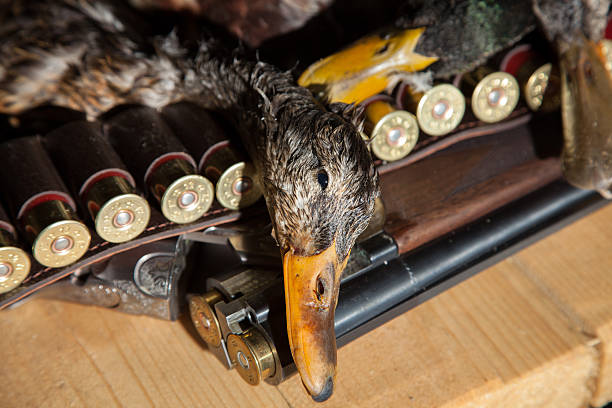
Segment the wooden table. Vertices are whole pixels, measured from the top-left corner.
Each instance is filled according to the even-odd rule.
[[[263,385],[253,388],[242,381],[236,372],[226,370],[196,338],[187,320],[171,323],[146,317],[124,315],[110,310],[39,299],[1,314],[0,407],[74,406],[181,407],[359,407],[541,407],[562,407],[599,406],[612,399],[612,206],[607,206],[364,336],[339,350],[338,380],[334,396],[326,404],[316,404],[307,397],[296,375],[278,387]]]

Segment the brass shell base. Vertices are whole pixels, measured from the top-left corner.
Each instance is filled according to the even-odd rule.
[[[534,71],[528,79],[524,86],[524,94],[525,100],[529,108],[533,111],[541,110],[547,112],[555,110],[560,107],[560,97],[559,92],[546,92],[553,81],[552,87],[560,88],[560,83],[558,75],[553,75],[553,68],[551,62],[541,66]]]
[[[390,113],[381,118],[375,126],[372,132],[372,150],[377,157],[383,160],[390,161],[396,161],[408,155],[412,150],[417,142],[419,134],[419,128],[416,117],[412,114],[406,111],[399,110]],[[392,133],[397,131],[397,134]]]
[[[203,176],[191,174],[180,178],[173,182],[166,190],[163,195],[160,203],[163,215],[170,221],[180,224],[189,223],[195,221],[207,212],[211,205],[214,197],[214,188],[211,182]],[[185,193],[192,193],[196,195],[195,201],[186,205],[182,205],[180,201]]]
[[[433,136],[439,136],[447,134],[457,128],[463,118],[465,111],[465,99],[462,93],[455,86],[448,84],[441,84],[432,88],[421,97],[416,112],[417,119],[421,129],[426,133]],[[445,108],[439,112],[437,110],[442,107]]]
[[[100,209],[95,218],[95,225],[96,231],[104,240],[114,243],[119,243],[128,241],[136,237],[142,233],[148,224],[150,217],[150,208],[148,202],[141,196],[134,194],[123,194],[115,197],[106,202]],[[123,212],[132,218],[123,226],[117,222],[117,218]]]
[[[6,246],[8,247],[0,247],[0,265],[8,269],[7,273],[0,275],[0,294],[6,293],[19,286],[28,275],[30,271],[31,264],[29,256],[21,248]]]
[[[272,348],[264,336],[255,328],[251,328],[241,334],[229,334],[227,341],[228,353],[232,362],[242,378],[248,383],[252,385],[257,385],[263,380],[275,374],[275,363],[274,354]]]
[[[80,259],[88,250],[91,237],[90,232],[84,224],[78,221],[72,220],[64,220],[50,224],[40,232],[34,241],[32,248],[32,252],[35,259],[44,266],[52,267],[56,268],[66,266]],[[62,237],[66,238],[70,244],[69,248],[56,250],[53,247],[55,240]]]
[[[221,330],[215,313],[213,309],[214,304],[222,300],[222,296],[216,291],[211,291],[201,295],[191,295],[188,300],[191,320],[201,338],[208,344],[213,347],[219,347],[221,344]]]
[[[498,122],[508,117],[515,108],[520,96],[520,90],[517,80],[511,75],[504,72],[494,72],[484,77],[476,86],[472,94],[471,104],[474,115],[483,122],[492,123]]]
[[[260,199],[263,194],[262,189],[256,176],[256,171],[252,163],[240,162],[231,166],[225,170],[217,182],[216,189],[216,197],[220,204],[226,208],[236,210],[250,206]],[[238,192],[237,186],[239,182],[244,183],[248,183],[248,188],[243,192]]]

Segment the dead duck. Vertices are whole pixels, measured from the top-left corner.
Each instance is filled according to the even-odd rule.
[[[332,395],[336,353],[333,320],[340,275],[354,241],[371,216],[374,199],[378,193],[376,171],[358,133],[358,112],[345,105],[333,105],[329,111],[315,102],[307,91],[296,86],[290,76],[265,63],[218,57],[210,43],[204,43],[194,58],[189,56],[172,35],[159,39],[152,45],[115,14],[122,9],[120,4],[69,0],[59,3],[49,1],[14,2],[1,13],[0,35],[4,40],[0,46],[0,111],[15,114],[35,105],[52,104],[78,109],[94,117],[118,104],[134,102],[160,107],[177,100],[186,99],[228,115],[242,135],[246,147],[259,170],[265,190],[266,200],[283,258],[286,294],[288,331],[292,352],[304,384],[315,400],[322,401]]]
[[[226,115],[234,124],[259,172],[267,205],[283,260],[288,333],[293,357],[306,389],[315,401],[323,401],[332,395],[336,363],[334,316],[341,275],[357,236],[367,227],[379,189],[377,173],[359,131],[360,114],[353,107],[336,103],[327,109],[315,101],[309,91],[296,85],[291,76],[265,63],[217,56],[211,42],[204,42],[194,58],[188,57],[173,34],[159,39],[149,53],[143,51],[149,44],[123,19],[130,14],[120,3],[42,0],[14,2],[2,9],[0,29],[0,113],[16,114],[31,107],[49,104],[80,110],[93,118],[119,104],[140,103],[158,108],[177,100],[188,100]]]

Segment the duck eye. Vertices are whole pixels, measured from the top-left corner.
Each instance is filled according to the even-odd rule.
[[[328,184],[328,174],[323,170],[322,170],[317,173],[317,180],[323,190],[325,190]]]

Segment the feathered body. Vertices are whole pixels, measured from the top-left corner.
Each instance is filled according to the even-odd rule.
[[[531,9],[531,0],[453,0],[449,6],[449,2],[426,0],[410,0],[404,9],[404,15],[396,21],[395,26],[402,29],[424,27],[425,31],[422,39],[415,48],[415,52],[424,55],[437,57],[438,61],[429,67],[435,78],[446,78],[469,71],[486,62],[489,57],[515,43],[536,28],[537,20]]]
[[[431,86],[434,78],[447,78],[469,71],[486,62],[489,57],[518,41],[535,28],[536,19],[530,8],[530,0],[456,0],[450,8],[447,3],[422,0],[408,1],[402,16],[392,24],[353,43],[344,49],[314,63],[303,72],[298,82],[330,100],[348,103],[360,103],[378,93],[393,90],[399,82],[405,82],[419,92],[427,91]]]
[[[120,5],[107,2],[89,2],[67,0],[63,2],[24,0],[4,3],[0,16],[0,57],[0,113],[16,114],[33,107],[49,104],[84,111],[92,118],[119,104],[131,101],[145,101],[149,106],[160,107],[179,98],[184,73],[175,64],[179,55],[166,55],[166,39],[159,38],[151,44],[141,31],[146,31],[147,25]],[[143,28],[137,31],[134,26]]]

